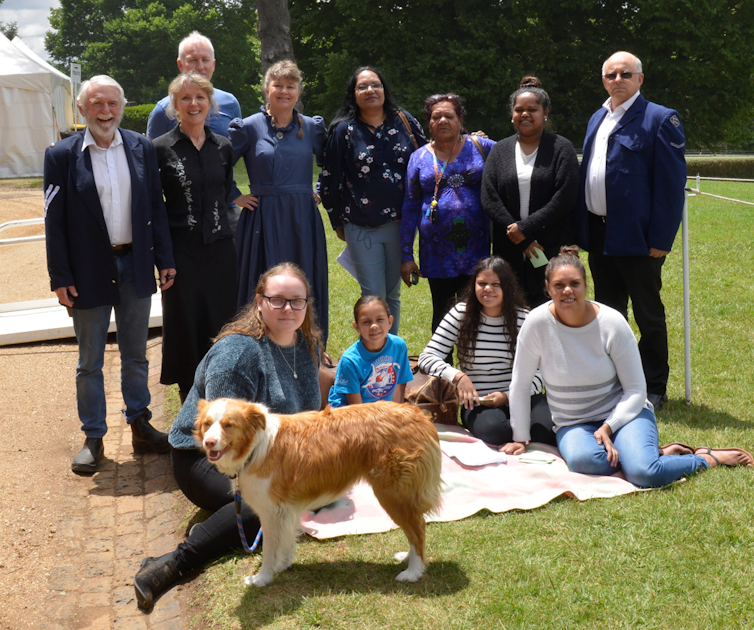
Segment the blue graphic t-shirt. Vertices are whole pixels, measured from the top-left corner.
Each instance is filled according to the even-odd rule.
[[[360,393],[363,403],[392,400],[393,393],[396,386],[413,380],[408,358],[406,342],[399,337],[389,334],[385,346],[378,352],[373,353],[367,350],[360,339],[349,347],[344,353],[338,365],[334,384],[330,391],[328,402],[334,408],[348,405],[346,394]]]

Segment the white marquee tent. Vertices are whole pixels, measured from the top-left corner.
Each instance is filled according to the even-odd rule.
[[[68,131],[72,122],[72,86],[69,78],[42,60],[17,38],[12,43],[0,32],[0,57],[5,61],[0,67],[0,178],[35,176],[42,175],[45,149],[58,139],[60,131]]]

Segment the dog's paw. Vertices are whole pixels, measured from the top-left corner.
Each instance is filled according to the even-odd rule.
[[[424,570],[417,570],[409,568],[399,573],[395,580],[401,582],[416,582],[422,577]]]
[[[410,552],[398,552],[394,554],[394,559],[398,562],[406,562],[408,561],[408,557]]]
[[[260,573],[255,575],[247,576],[244,580],[245,585],[250,586],[264,587],[269,584],[272,580],[274,576],[267,576]]]

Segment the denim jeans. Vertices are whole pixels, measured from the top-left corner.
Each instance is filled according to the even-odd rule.
[[[401,247],[400,222],[394,221],[375,228],[361,227],[348,223],[344,223],[344,232],[350,255],[353,261],[362,296],[377,295],[386,300],[394,320],[390,331],[394,336],[398,334],[400,319]]]
[[[129,424],[146,411],[151,400],[148,384],[148,364],[146,353],[151,297],[139,298],[136,294],[134,282],[132,254],[115,257],[118,274],[120,305],[114,307],[117,331],[117,339],[121,360],[121,390],[126,407],[123,411]],[[72,309],[74,328],[79,347],[79,360],[76,373],[76,385],[78,412],[83,431],[87,437],[101,438],[107,433],[104,381],[102,369],[112,306],[107,305],[88,309]]]
[[[677,455],[659,456],[659,440],[654,413],[645,407],[637,417],[616,431],[611,437],[614,445],[619,454],[618,468],[610,466],[604,446],[597,444],[594,433],[603,423],[587,423],[561,427],[556,432],[557,446],[571,471],[585,474],[600,475],[611,475],[621,469],[629,482],[640,487],[660,487],[665,486],[708,465],[703,457],[695,455]]]

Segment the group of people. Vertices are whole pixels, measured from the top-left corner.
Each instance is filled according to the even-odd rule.
[[[525,77],[509,102],[515,134],[499,142],[464,129],[465,108],[457,94],[438,94],[427,98],[423,112],[432,138],[429,143],[416,119],[397,105],[383,75],[375,67],[358,67],[348,83],[342,105],[328,131],[321,117],[306,117],[294,109],[302,90],[302,75],[291,61],[275,63],[263,79],[266,103],[260,112],[242,119],[236,98],[211,86],[215,56],[208,38],[193,32],[179,47],[179,74],[151,115],[146,138],[118,127],[125,102],[122,88],[111,77],[96,76],[82,86],[77,103],[87,122],[86,132],[51,146],[45,157],[45,212],[50,286],[71,312],[80,349],[76,380],[79,414],[86,440],[71,464],[75,472],[96,472],[104,453],[102,438],[107,430],[102,365],[111,309],[115,309],[122,366],[122,390],[135,451],[172,452],[173,471],[180,488],[193,503],[214,513],[171,553],[144,561],[134,580],[138,603],[144,609],[181,577],[240,544],[229,481],[210,465],[191,436],[198,400],[227,396],[265,403],[274,414],[320,409],[318,370],[328,337],[328,271],[324,228],[317,206],[321,200],[338,237],[346,242],[362,295],[353,312],[358,339],[343,355],[328,402],[334,406],[402,399],[411,374],[405,342],[399,337],[401,279],[409,287],[426,277],[432,296],[432,338],[418,360],[421,370],[457,386],[463,426],[491,446],[516,456],[533,440],[557,446],[572,471],[608,475],[620,469],[636,485],[656,488],[709,465],[754,465],[750,455],[739,449],[692,448],[676,443],[660,448],[654,413],[663,403],[669,372],[664,308],[660,299],[661,269],[680,223],[685,177],[683,129],[677,112],[646,101],[639,92],[644,77],[639,59],[619,51],[603,64],[602,80],[609,97],[589,123],[581,166],[570,141],[547,130],[551,99],[535,77]],[[163,302],[163,384],[177,383],[183,406],[168,435],[150,426],[146,338],[156,267]],[[586,300],[587,275],[574,242],[588,250],[597,301]],[[249,176],[249,193],[237,189],[232,168],[242,156]],[[244,505],[240,514],[247,539],[259,529],[258,518]],[[638,345],[626,319],[630,297],[641,336]],[[316,192],[312,190],[313,156],[322,169]],[[419,265],[414,259],[414,240],[419,233]]]

